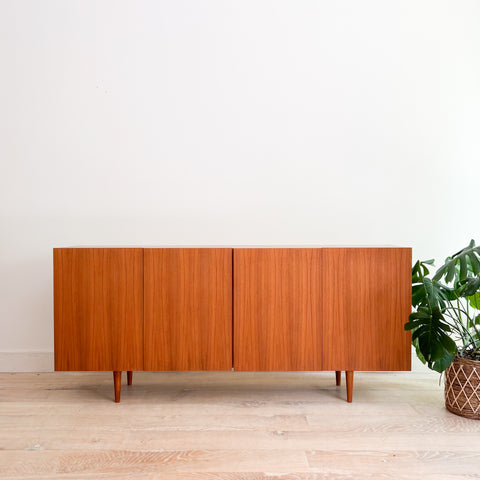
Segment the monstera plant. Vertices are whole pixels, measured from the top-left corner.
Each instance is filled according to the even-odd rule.
[[[412,331],[412,342],[421,361],[437,372],[446,371],[445,390],[447,408],[454,413],[472,418],[480,418],[480,247],[472,240],[468,246],[446,259],[445,263],[431,276],[430,269],[434,264],[434,260],[418,261],[412,268],[412,304],[413,310],[404,329]],[[468,410],[465,414],[464,407]]]
[[[412,269],[412,305],[414,310],[409,317],[409,321],[405,326],[405,330],[412,330],[412,340],[420,359],[435,371],[442,372],[448,367],[456,356],[480,360],[480,247],[472,240],[469,245],[447,259],[430,279],[429,267],[433,265],[434,260],[418,261]]]

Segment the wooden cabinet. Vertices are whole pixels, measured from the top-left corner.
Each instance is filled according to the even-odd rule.
[[[55,360],[55,370],[110,370],[114,372],[115,398],[119,402],[121,371],[126,370],[131,385],[133,370],[201,370],[300,371],[335,370],[338,384],[341,370],[345,370],[347,378],[347,399],[352,400],[353,370],[410,370],[410,334],[402,329],[410,311],[411,299],[411,249],[402,248],[62,248],[54,250]]]

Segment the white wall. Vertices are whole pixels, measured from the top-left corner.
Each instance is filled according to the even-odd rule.
[[[0,352],[12,352],[2,369],[50,369],[53,348],[52,247],[73,245],[252,244],[336,244],[413,246],[414,256],[442,258],[464,246],[472,237],[479,241],[478,190],[480,167],[480,3],[476,0],[346,0],[342,1],[312,0],[196,0],[144,1],[0,0]]]

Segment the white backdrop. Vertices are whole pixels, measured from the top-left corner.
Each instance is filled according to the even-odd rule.
[[[52,247],[74,245],[317,244],[413,246],[415,258],[445,257],[467,244],[471,237],[480,242],[478,189],[480,169],[480,2],[473,0],[343,0],[242,0],[96,1],[90,0],[0,0],[0,216],[0,355],[3,371],[52,369],[53,333],[52,278]]]

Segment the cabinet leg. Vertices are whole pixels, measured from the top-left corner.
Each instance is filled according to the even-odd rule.
[[[129,386],[132,385],[133,379],[133,371],[127,371],[127,383]]]
[[[118,403],[120,402],[121,384],[121,378],[122,372],[120,371],[113,371],[114,384],[115,398],[115,402]]]
[[[353,392],[353,376],[354,372],[352,371],[346,371],[346,378],[347,398],[347,402],[351,403],[352,402]]]
[[[336,385],[339,386],[341,385],[341,371],[335,371],[336,377]]]

